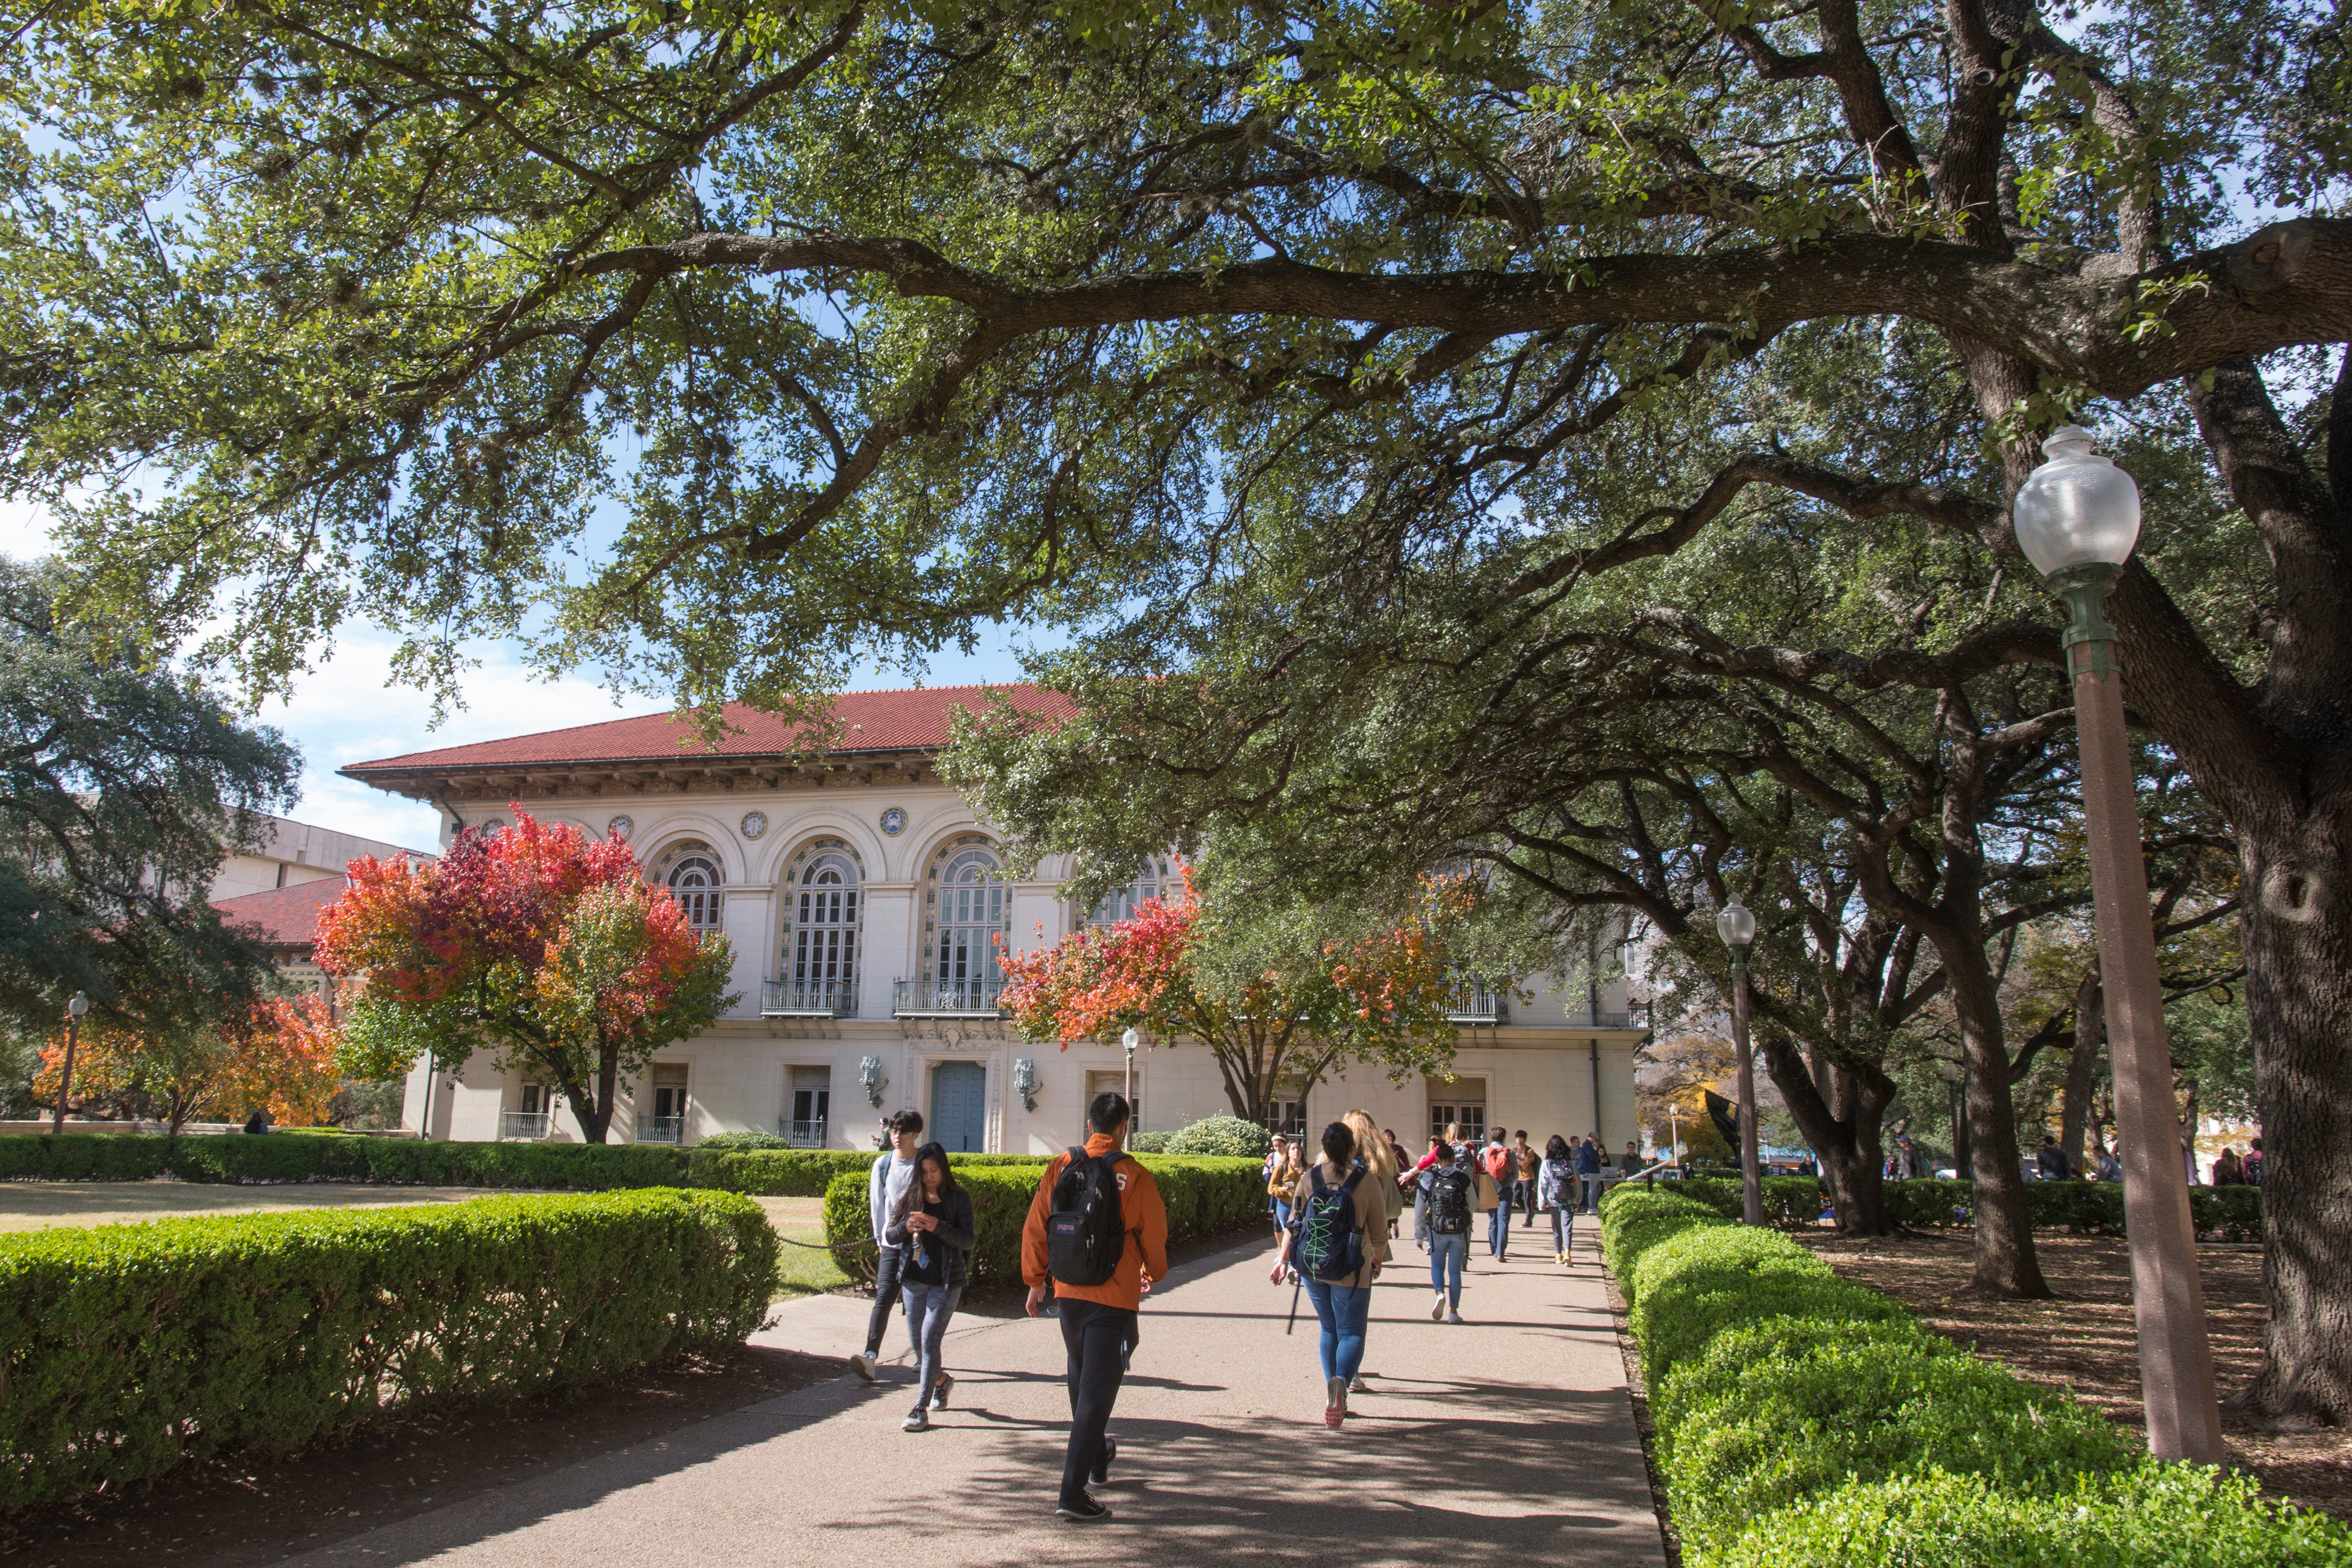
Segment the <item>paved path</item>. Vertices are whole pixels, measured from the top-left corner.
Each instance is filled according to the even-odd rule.
[[[1147,1300],[1140,1342],[1111,1428],[1122,1450],[1102,1498],[1118,1516],[1108,1525],[1069,1526],[1051,1515],[1067,1422],[1059,1333],[1052,1321],[960,1316],[947,1346],[955,1405],[927,1435],[900,1432],[912,1383],[903,1357],[877,1386],[842,1377],[340,1542],[296,1560],[312,1567],[433,1562],[468,1568],[570,1563],[705,1567],[886,1561],[927,1568],[1063,1564],[1426,1564],[1475,1555],[1523,1564],[1662,1568],[1664,1558],[1614,1333],[1587,1231],[1573,1274],[1554,1269],[1541,1241],[1504,1266],[1474,1256],[1460,1328],[1431,1322],[1425,1267],[1412,1247],[1377,1289],[1366,1361],[1370,1385],[1341,1435],[1324,1428],[1310,1303],[1285,1339],[1289,1290],[1268,1286],[1255,1245],[1183,1265]],[[762,1342],[832,1354],[863,1342],[864,1303],[821,1296],[785,1306]]]

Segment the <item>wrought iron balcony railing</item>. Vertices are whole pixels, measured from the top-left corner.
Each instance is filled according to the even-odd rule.
[[[500,1117],[499,1140],[504,1141],[537,1141],[546,1139],[549,1130],[550,1113],[543,1111],[502,1110]]]
[[[655,1116],[640,1117],[637,1121],[635,1141],[640,1143],[677,1145],[682,1140],[684,1116]]]
[[[805,1121],[780,1117],[777,1131],[795,1148],[823,1148],[826,1141],[827,1121],[822,1118]]]
[[[1633,1015],[1625,1012],[1611,1012],[1588,1010],[1569,1015],[1568,1026],[1603,1029],[1624,1029],[1635,1026]]]
[[[1459,1024],[1503,1025],[1508,1022],[1509,992],[1499,988],[1491,989],[1483,984],[1468,983],[1456,987],[1449,1004],[1448,1021]]]
[[[856,1016],[856,982],[846,980],[812,982],[769,980],[762,983],[762,1017],[847,1018]]]
[[[899,1016],[995,1016],[999,1010],[998,1002],[1003,983],[1001,977],[959,981],[900,980],[894,983],[894,1015]]]

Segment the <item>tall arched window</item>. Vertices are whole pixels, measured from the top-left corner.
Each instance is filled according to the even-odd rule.
[[[707,846],[690,840],[673,848],[665,858],[662,881],[684,910],[690,928],[698,931],[713,931],[721,929],[721,879],[716,858]]]
[[[831,853],[818,858],[800,879],[793,933],[792,978],[794,991],[803,996],[829,994],[835,987],[845,987],[854,980],[858,914],[858,887],[856,868],[845,856]]]
[[[1142,904],[1155,898],[1172,897],[1181,887],[1170,857],[1157,857],[1147,862],[1137,880],[1108,894],[1096,909],[1090,923],[1106,925],[1133,918]]]
[[[1006,890],[997,858],[987,849],[971,848],[954,856],[940,876],[935,977],[942,999],[954,995],[959,1005],[979,1005],[993,995],[1003,978],[996,958],[997,942],[1004,929]]]

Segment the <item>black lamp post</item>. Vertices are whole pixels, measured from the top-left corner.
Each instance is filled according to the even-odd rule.
[[[77,1050],[79,1022],[89,1009],[90,1004],[85,993],[78,991],[68,1003],[68,1048],[63,1062],[53,1121],[53,1133],[62,1134],[66,1120],[68,1099]]]
[[[1732,969],[1732,1021],[1740,1105],[1739,1127],[1744,1220],[1752,1226],[1765,1224],[1761,1196],[1758,1121],[1752,1055],[1749,1044],[1748,955],[1757,931],[1756,917],[1735,896],[1717,915],[1717,932],[1730,952]]]

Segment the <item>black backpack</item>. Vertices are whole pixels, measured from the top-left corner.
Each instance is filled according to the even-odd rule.
[[[1429,1192],[1429,1220],[1431,1231],[1440,1235],[1460,1235],[1469,1231],[1471,1221],[1471,1174],[1458,1162],[1452,1166],[1433,1171]]]
[[[1097,1287],[1110,1281],[1122,1257],[1127,1235],[1115,1167],[1125,1155],[1116,1151],[1096,1159],[1080,1148],[1072,1148],[1067,1164],[1055,1185],[1046,1228],[1049,1274],[1058,1283],[1078,1287]]]

